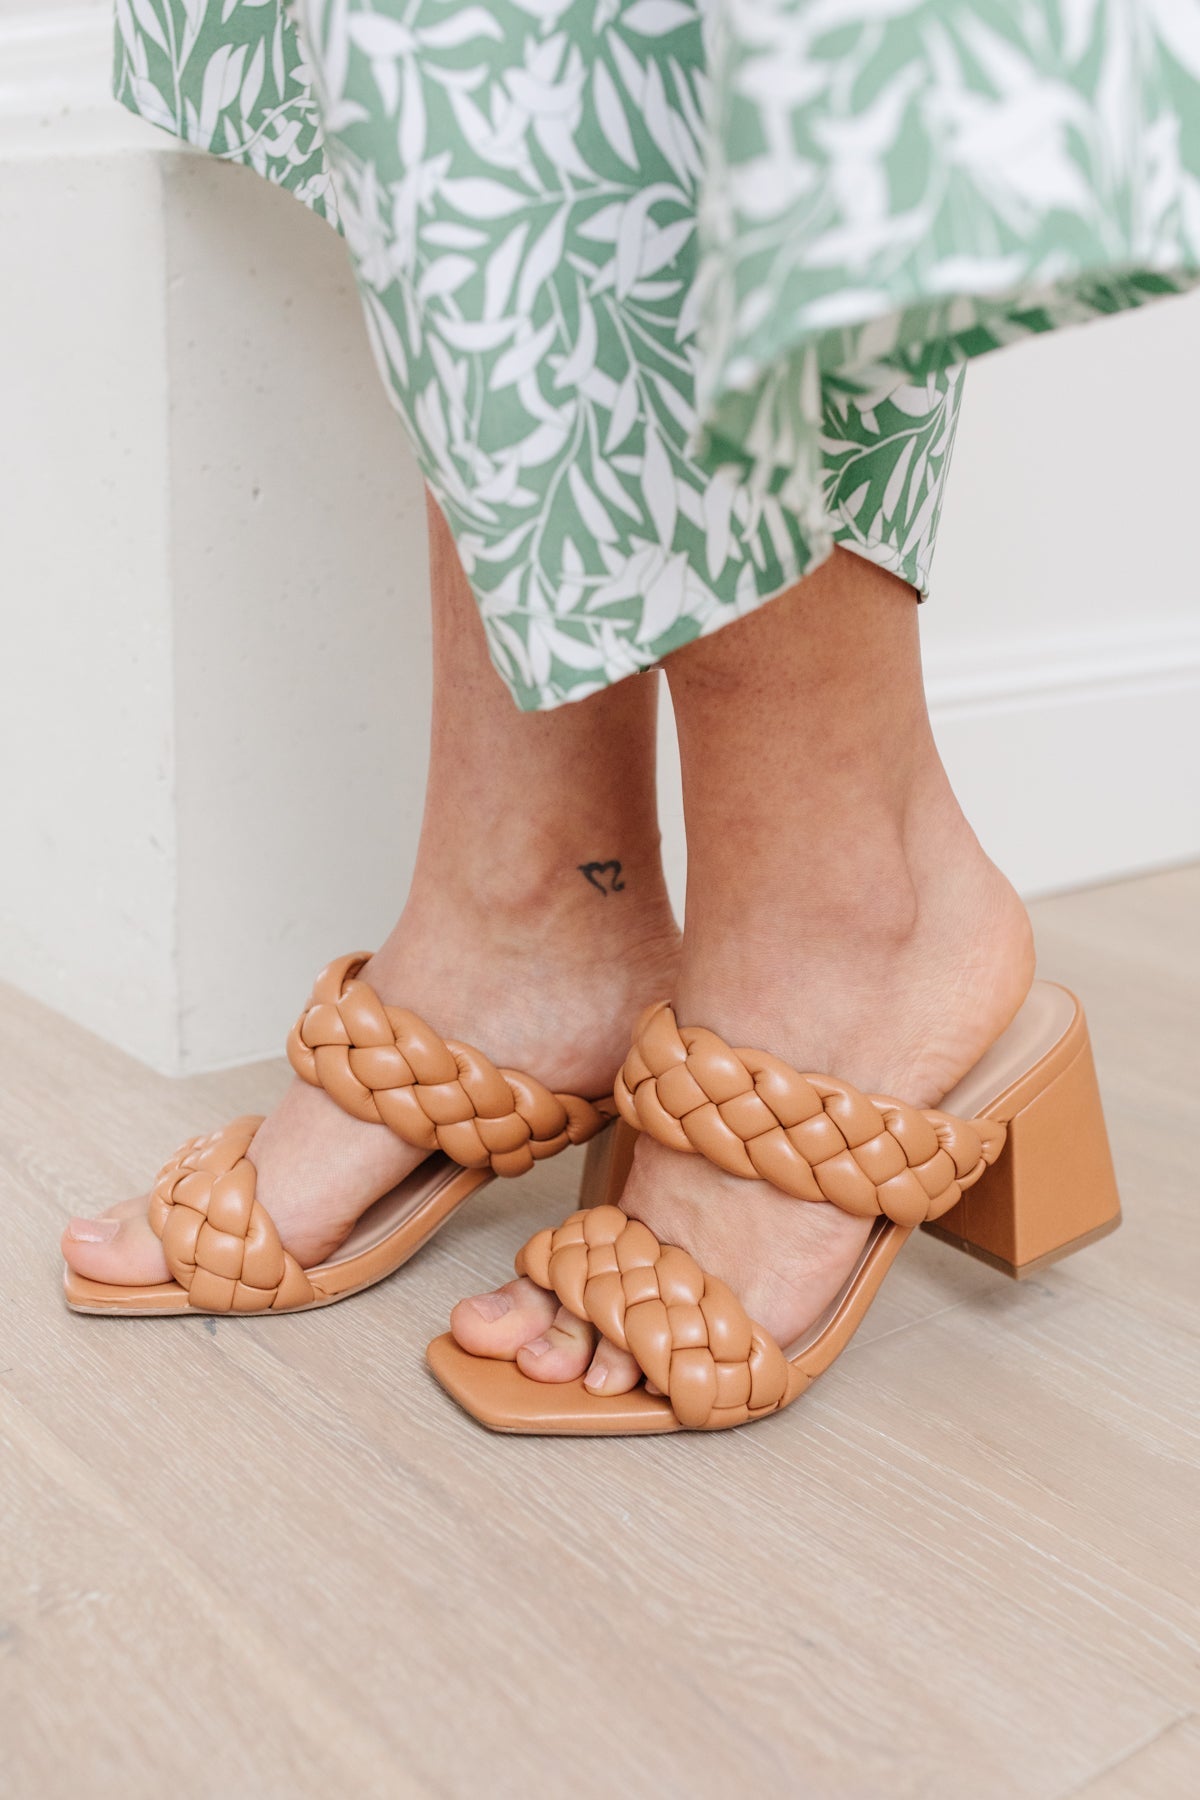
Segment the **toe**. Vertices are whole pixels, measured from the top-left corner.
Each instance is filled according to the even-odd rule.
[[[564,1382],[577,1379],[590,1364],[596,1337],[594,1328],[563,1307],[558,1307],[552,1323],[544,1332],[522,1346],[516,1357],[517,1365],[526,1376],[542,1382]]]
[[[558,1304],[557,1297],[524,1276],[494,1291],[463,1300],[454,1309],[450,1321],[452,1334],[461,1347],[475,1355],[516,1361],[523,1373],[542,1382],[563,1382],[579,1378],[591,1361],[596,1339],[595,1329]]]
[[[604,1339],[600,1339],[585,1377],[585,1384],[590,1391],[607,1395],[622,1394],[633,1390],[642,1379],[641,1370],[631,1354]]]
[[[61,1238],[62,1253],[69,1266],[84,1278],[116,1285],[156,1284],[170,1279],[161,1243],[149,1225],[146,1197],[121,1202],[97,1218],[71,1218]]]
[[[556,1297],[523,1276],[498,1289],[460,1301],[451,1314],[450,1325],[452,1333],[462,1348],[475,1355],[513,1361],[522,1347],[542,1337],[552,1326],[559,1308]]]

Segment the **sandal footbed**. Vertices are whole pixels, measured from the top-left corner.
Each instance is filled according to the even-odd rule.
[[[237,1317],[269,1317],[319,1308],[369,1287],[401,1268],[467,1198],[494,1178],[488,1169],[462,1169],[436,1152],[363,1214],[337,1251],[326,1261],[306,1271],[318,1296],[304,1305],[265,1312],[210,1315]],[[191,1307],[185,1288],[172,1280],[157,1284],[122,1285],[94,1281],[64,1266],[64,1297],[71,1310],[95,1314],[140,1316],[205,1315],[205,1309]]]
[[[479,1357],[466,1352],[448,1332],[428,1345],[427,1361],[437,1381],[474,1419],[497,1432],[555,1435],[630,1435],[681,1431],[667,1398],[648,1394],[641,1386],[628,1393],[608,1397],[588,1391],[581,1378],[563,1383],[541,1383],[526,1376],[514,1362]]]

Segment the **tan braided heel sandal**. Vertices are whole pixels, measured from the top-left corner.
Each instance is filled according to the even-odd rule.
[[[1075,997],[1057,985],[1038,981],[1015,1020],[937,1109],[919,1110],[832,1078],[801,1074],[768,1053],[732,1048],[710,1030],[679,1028],[669,1005],[644,1014],[615,1091],[625,1138],[640,1129],[681,1152],[699,1153],[732,1174],[769,1182],[797,1200],[828,1202],[877,1222],[850,1278],[820,1320],[786,1351],[748,1315],[726,1284],[707,1275],[691,1256],[608,1204],[575,1213],[558,1229],[539,1232],[519,1253],[515,1266],[634,1358],[659,1393],[591,1394],[580,1379],[559,1385],[530,1380],[511,1362],[473,1357],[446,1334],[429,1345],[429,1365],[442,1385],[474,1418],[498,1431],[550,1434],[639,1434],[735,1426],[786,1407],[832,1364],[853,1335],[902,1245],[919,1224],[1019,1278],[1116,1228],[1120,1210],[1084,1015]]]
[[[370,1286],[401,1267],[469,1196],[497,1176],[521,1176],[539,1160],[596,1137],[615,1117],[614,1102],[552,1092],[531,1076],[494,1066],[480,1050],[443,1038],[413,1012],[385,1005],[359,973],[369,955],[360,953],[337,959],[323,970],[286,1046],[292,1069],[358,1119],[384,1124],[406,1143],[430,1153],[417,1169],[364,1213],[335,1254],[318,1266],[304,1269],[285,1251],[273,1222],[256,1197],[256,1169],[246,1155],[262,1118],[249,1115],[183,1145],[158,1174],[150,1202],[149,1221],[162,1242],[172,1280],[156,1285],[128,1286],[94,1282],[66,1267],[63,1285],[69,1306],[82,1312],[134,1314],[290,1312],[324,1306]],[[612,1162],[611,1130],[603,1151],[591,1157],[592,1180]]]

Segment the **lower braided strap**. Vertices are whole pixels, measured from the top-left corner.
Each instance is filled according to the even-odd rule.
[[[609,1204],[574,1213],[558,1229],[539,1232],[516,1257],[516,1270],[550,1291],[577,1317],[589,1320],[606,1339],[632,1354],[647,1379],[666,1395],[680,1424],[690,1429],[719,1429],[762,1417],[786,1405],[807,1383],[807,1378],[789,1364],[775,1339],[749,1317],[726,1283],[707,1275],[684,1249],[662,1244],[650,1229]]]
[[[317,977],[312,996],[288,1038],[287,1054],[294,1071],[310,1085],[322,1087],[346,1112],[363,1121],[382,1123],[409,1145],[427,1151],[440,1150],[465,1168],[490,1167],[497,1176],[521,1176],[536,1162],[595,1136],[614,1116],[612,1101],[595,1102],[570,1094],[552,1092],[530,1075],[496,1067],[479,1049],[442,1037],[414,1012],[384,1004],[369,983],[358,976],[369,956],[359,952],[333,961]]]
[[[628,1123],[676,1150],[699,1153],[734,1175],[767,1181],[793,1198],[830,1202],[855,1216],[884,1216],[903,1227],[913,1227],[948,1212],[1000,1153],[1007,1133],[1003,1123],[986,1118],[969,1121],[932,1109],[918,1109],[886,1096],[868,1096],[849,1083],[823,1075],[800,1073],[769,1053],[731,1046],[709,1029],[680,1027],[670,1006],[663,1003],[644,1013],[614,1091],[618,1110]]]
[[[317,1298],[304,1270],[283,1247],[272,1219],[256,1198],[256,1168],[245,1156],[262,1118],[245,1115],[206,1137],[190,1139],[159,1172],[150,1201],[148,1220],[161,1241],[172,1278],[187,1291],[189,1306],[212,1313],[246,1313],[297,1308]]]

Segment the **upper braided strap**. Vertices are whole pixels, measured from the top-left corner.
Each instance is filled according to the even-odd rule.
[[[726,1283],[706,1274],[684,1249],[662,1244],[648,1227],[608,1204],[572,1214],[558,1229],[540,1231],[516,1257],[516,1270],[552,1292],[577,1317],[590,1320],[607,1340],[631,1353],[647,1378],[666,1395],[679,1422],[689,1429],[712,1429],[738,1425],[779,1409],[807,1384],[807,1377],[789,1364],[775,1339],[749,1317]]]
[[[566,1093],[553,1093],[535,1078],[514,1070],[497,1068],[481,1051],[463,1043],[444,1039],[413,1011],[385,1005],[368,982],[358,976],[369,955],[359,952],[332,961],[318,976],[310,999],[289,1036],[286,1053],[295,1072],[310,1084],[322,1087],[342,1108],[360,1120],[384,1124],[408,1144],[428,1151],[439,1149],[465,1168],[489,1166],[497,1176],[522,1176],[539,1160],[594,1137],[614,1115],[611,1101],[594,1102]]]
[[[262,1119],[245,1115],[208,1136],[190,1139],[159,1172],[150,1201],[149,1222],[161,1240],[171,1276],[187,1291],[190,1307],[216,1313],[285,1310],[303,1306],[317,1297],[303,1269],[283,1247],[272,1219],[256,1198],[256,1171],[245,1155]]]
[[[615,1089],[616,1104],[623,1118],[673,1149],[699,1153],[734,1175],[765,1180],[794,1198],[830,1202],[856,1216],[882,1216],[910,1228],[946,1213],[997,1157],[1005,1140],[1006,1126],[987,1117],[969,1121],[932,1109],[919,1110],[889,1097],[864,1094],[850,1084],[824,1075],[802,1074],[769,1053],[730,1046],[711,1030],[678,1026],[672,1008],[664,1002],[644,1013]]]

